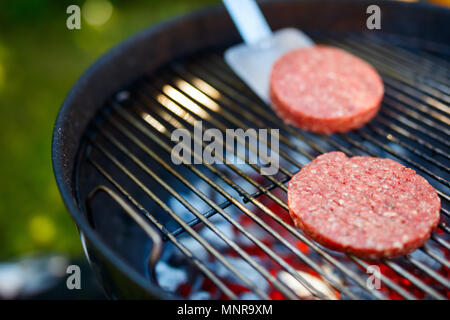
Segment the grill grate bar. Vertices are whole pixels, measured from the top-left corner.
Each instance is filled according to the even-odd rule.
[[[346,136],[343,136],[343,138],[347,140],[368,154],[372,156],[376,156],[376,154],[360,144],[360,143],[353,140]],[[450,245],[444,240],[436,236],[434,232],[431,236],[431,238],[440,244],[448,249],[450,248]],[[441,223],[439,225],[445,230],[443,231],[447,231],[447,227]],[[427,250],[429,251],[423,251],[426,253],[431,250]],[[433,258],[434,257],[430,255],[430,257],[432,257]],[[433,255],[436,256],[436,255],[437,254]],[[437,260],[438,262],[440,261],[438,260]]]
[[[397,126],[390,125],[389,127],[393,130],[402,134],[415,141],[422,145],[424,145],[429,149],[433,151],[434,153],[439,154],[447,158],[450,158],[448,154],[436,147],[435,147],[421,139],[416,137],[416,136],[404,130]],[[450,132],[447,128],[441,128],[443,132]],[[390,101],[389,98],[385,98],[386,101]],[[445,144],[448,144],[448,141],[446,141]],[[238,81],[236,77],[235,81]],[[418,117],[414,117],[416,118],[420,118],[420,116]],[[437,138],[439,139],[437,140],[443,140],[441,139]]]
[[[196,113],[195,111],[194,113],[198,120],[202,120],[212,124],[214,128],[218,128],[224,132],[227,128],[224,124],[217,120],[206,110],[208,109],[203,107],[192,100],[184,93],[180,91],[177,91],[177,96],[182,99],[194,104],[201,109]],[[223,109],[221,109],[221,114],[231,122],[241,128],[249,129],[249,127],[239,120],[228,113]],[[258,154],[258,151],[251,144],[245,145],[245,141],[239,139],[238,142],[239,144],[243,145],[253,152]],[[280,151],[280,155],[288,161],[295,165],[296,165],[297,161],[282,151]],[[152,83],[157,87],[161,87],[163,92],[168,85],[156,80],[156,83]],[[177,101],[176,98],[164,92],[165,96],[185,108],[180,101]],[[281,167],[280,170],[284,175],[290,176],[291,174],[289,171]],[[251,166],[257,171],[259,171],[259,167],[250,163],[247,163]],[[279,183],[270,176],[266,177],[274,183]],[[236,155],[241,158],[245,158],[245,156],[238,152],[236,152]],[[268,145],[271,149],[271,144],[267,140],[262,140]],[[266,160],[268,160],[267,156],[260,154],[260,156]],[[154,94],[158,94],[153,88],[149,88]],[[285,188],[285,185],[279,184],[279,188]],[[188,106],[186,110],[192,111]],[[171,88],[176,89],[172,87]]]
[[[432,239],[436,242],[444,247],[448,250],[450,250],[450,244],[446,241],[441,238],[440,238],[434,233],[432,233],[431,238]]]
[[[390,124],[389,128],[404,135],[418,143],[425,146],[433,152],[441,155],[449,159],[450,157],[447,153],[419,138],[409,132],[406,131],[397,126]],[[389,98],[385,98],[383,102],[388,102],[390,106],[396,107],[394,101]],[[450,135],[450,130],[448,130],[448,127],[437,127],[442,131],[448,135]],[[231,74],[231,70],[225,70],[229,73],[229,77],[235,77],[234,81],[241,81],[237,78]],[[422,121],[425,120],[419,116],[413,118]],[[435,138],[441,142],[443,140],[438,137],[434,136]],[[422,108],[424,112],[429,112],[430,110]],[[436,127],[436,123],[430,123],[431,126]],[[403,108],[399,110],[405,113],[406,109]],[[448,140],[445,140],[444,144],[449,144]],[[380,110],[383,112],[389,112],[389,110]],[[429,132],[426,133],[433,135],[433,134]],[[413,115],[417,114],[412,113]]]
[[[383,107],[380,111],[380,118],[384,119],[383,123],[391,123],[392,120],[397,121],[411,130],[417,131],[430,138],[446,146],[446,147],[450,147],[450,142],[444,139],[416,123],[409,120],[399,113],[392,110],[394,109],[387,110]],[[443,136],[450,136],[443,132]],[[397,131],[399,129],[393,129],[393,131]],[[398,125],[394,127],[400,128]],[[410,136],[407,134],[403,136]]]
[[[250,100],[244,95],[239,95],[238,89],[233,90],[229,85],[227,88],[228,94],[239,98],[243,98],[243,102],[249,105],[253,105],[257,103]],[[335,143],[325,135],[321,135],[321,139],[322,138],[328,142],[329,142],[342,151],[348,154],[352,154],[349,150],[345,148],[341,145]],[[211,83],[213,83],[215,87],[220,88],[222,91],[224,83],[219,81],[216,82],[217,78],[214,79],[213,75],[209,74],[207,79],[210,81],[215,81]],[[280,120],[276,119],[271,122],[274,122],[282,128],[290,128],[280,121]],[[448,155],[441,150],[430,146],[434,152],[438,153],[442,153],[448,157]],[[439,195],[444,199],[448,200],[447,196],[438,190]],[[417,141],[422,141],[421,139],[417,138],[413,135],[409,133],[408,137],[413,137]],[[301,139],[305,139],[303,135],[299,135],[295,133],[294,132],[295,136]],[[430,173],[439,180],[445,180],[438,176],[433,173]],[[413,163],[408,159],[401,157],[408,163]],[[229,77],[235,77],[232,75],[230,70],[228,69]],[[352,144],[360,149],[361,144]],[[399,155],[391,150],[394,157]],[[430,172],[427,169],[419,165],[419,166],[426,170],[425,171],[426,173]],[[266,112],[262,112],[262,115],[268,117]],[[348,139],[347,136],[340,135],[344,138],[344,140]],[[325,150],[320,149],[316,150],[322,153]],[[238,78],[234,78],[235,82],[239,82]],[[367,148],[363,147],[362,151],[367,151]],[[201,72],[201,76],[205,75],[205,72]],[[256,110],[260,110],[264,111],[261,107]],[[222,74],[221,72],[216,72],[216,74]],[[448,185],[448,181],[444,181],[444,185],[446,182]],[[256,108],[250,108],[252,111]],[[370,153],[374,156],[377,154]],[[312,146],[315,147],[315,145]],[[419,152],[421,151],[416,151]]]
[[[355,281],[359,285],[366,290],[368,290],[365,286],[365,281],[359,277],[350,270],[346,268],[335,259],[323,251],[318,247],[308,240],[295,229],[286,223],[273,212],[250,195],[238,185],[228,179],[218,170],[208,165],[203,165],[214,171],[221,179],[225,181],[242,196],[248,199],[285,228],[296,237],[311,246],[316,250],[330,262],[347,275],[351,279]],[[249,177],[232,166],[228,166],[235,171],[247,181],[252,182],[255,186],[264,190],[259,184],[255,182]],[[377,292],[370,291],[368,292],[378,298],[382,298],[382,296]],[[290,249],[294,251],[297,255],[304,255],[294,247],[290,246]],[[273,234],[280,242],[285,243],[284,239],[275,233]],[[247,210],[244,206],[239,208],[246,211],[244,213],[254,216],[252,212]],[[180,114],[173,113],[181,119],[179,120],[185,121]],[[271,229],[269,226],[263,226],[266,231]],[[184,127],[178,122],[176,128]],[[281,202],[282,206],[287,210],[286,204]],[[270,195],[270,192],[265,191],[265,195]],[[279,198],[274,196],[275,200]],[[235,204],[239,206],[239,202]]]
[[[385,47],[387,43],[391,45],[386,50],[390,50],[392,55],[399,58],[403,57],[408,61],[426,67],[431,71],[438,71],[438,72],[446,75],[446,77],[450,77],[450,63],[446,60],[433,54],[426,53],[429,51],[448,56],[450,47],[449,46],[416,38],[409,38],[407,39],[397,35],[388,35],[384,41],[383,38],[377,36],[367,37],[367,40],[363,37],[358,37],[362,41],[371,43],[375,46]],[[420,54],[414,52],[418,49],[420,50]],[[444,69],[438,68],[441,66],[447,67]],[[412,48],[415,51],[411,51]]]
[[[218,260],[240,280],[255,292],[260,297],[264,299],[269,299],[269,297],[257,287],[244,275],[225,259],[226,258],[211,245],[194,230],[191,228],[172,210],[157,196],[150,190],[134,175],[113,155],[101,144],[95,141],[92,141],[92,145],[99,150],[124,173],[132,180],[154,201],[178,223],[183,226],[190,236],[196,240],[212,255]],[[165,185],[170,189],[156,174],[152,174],[153,179],[160,180],[161,185]],[[191,212],[197,212],[193,207]],[[176,192],[174,192],[173,196],[177,196]],[[183,197],[178,195],[180,199]],[[288,294],[286,295],[290,296],[292,295]]]
[[[399,145],[425,160],[433,164],[440,169],[446,172],[450,172],[450,169],[438,161],[424,153],[397,138],[391,134],[385,131],[379,127],[377,127],[372,124],[368,124],[367,127],[371,132],[375,132],[381,137],[383,137],[392,142],[394,142]],[[385,122],[383,121],[377,121],[377,122],[385,124]]]
[[[441,212],[448,217],[450,217],[450,213],[447,209],[443,208],[442,207]]]
[[[246,174],[240,170],[235,166],[229,166],[230,169],[250,183],[257,188],[266,195],[270,197],[274,201],[281,206],[285,206],[285,204],[268,190],[260,185],[259,183],[253,180]],[[283,190],[287,190],[283,183],[268,176],[268,179],[276,184],[276,186],[281,188]],[[233,183],[229,184],[245,199],[250,199],[249,196],[244,195],[239,187]],[[251,166],[255,171],[255,172],[259,172],[259,167],[255,165],[249,164],[247,161],[247,164]],[[181,120],[186,121],[185,119],[181,118],[180,115],[175,112],[169,108],[170,111],[174,113],[174,115],[180,117]],[[289,178],[293,175],[286,170],[283,170]],[[240,159],[244,159],[243,155],[240,153],[236,153]],[[186,114],[189,114],[189,118],[194,115],[188,111]],[[147,98],[144,103],[152,103]],[[177,127],[182,127],[182,126],[177,120]],[[192,125],[192,121],[187,121],[188,124]],[[171,100],[171,103],[177,104],[175,102]],[[167,107],[167,105],[162,104],[163,107]],[[194,117],[189,119],[195,119]]]
[[[278,186],[275,184],[272,184],[264,189],[268,191],[263,191],[259,190],[250,195],[250,198],[257,198],[262,195],[266,194],[266,192],[270,191],[276,188]],[[202,215],[204,216],[208,218],[209,218],[216,214],[218,210],[212,209],[211,209],[206,212]],[[225,200],[218,206],[222,208],[223,209],[229,207],[233,203],[229,200]],[[188,224],[192,227],[202,222],[197,218],[193,218],[193,219],[188,222]],[[177,236],[185,231],[181,227],[176,229],[171,233],[175,236]],[[283,184],[287,183],[290,179],[290,177],[288,177],[281,180],[280,183]],[[243,203],[248,203],[250,200],[246,197],[242,199]]]
[[[362,130],[357,130],[356,133],[360,136],[369,141],[375,145],[406,163],[412,166],[425,173],[447,187],[450,187],[450,182],[447,180],[432,172],[423,166],[414,161],[402,156],[393,150],[392,148],[388,147],[368,134]],[[353,140],[348,136],[345,136],[346,140],[353,144],[354,143],[358,145],[358,149],[362,144]],[[344,137],[344,134],[339,136]],[[371,153],[375,156],[377,154]],[[363,148],[367,150],[364,146]]]
[[[435,260],[439,262],[439,263],[447,268],[450,268],[450,262],[449,262],[443,258],[432,249],[430,248],[428,244],[426,244],[423,246],[423,250],[424,252]]]
[[[322,269],[299,250],[284,239],[274,230],[251,212],[228,193],[213,182],[192,165],[187,165],[189,168],[209,184],[232,202],[242,211],[249,216],[263,228],[300,258],[306,262],[310,267],[323,276],[334,286],[350,297],[354,296],[352,293],[338,284],[331,278],[327,274],[323,273]],[[162,146],[169,154],[171,149],[168,145],[164,143],[146,130],[143,126],[139,124],[123,110],[117,110],[118,113],[125,119],[137,128],[144,134]],[[259,241],[258,246],[269,252],[269,256],[272,255],[277,262],[288,270],[293,277],[297,278],[295,271],[274,253],[263,244],[262,245]],[[215,168],[209,165],[204,165],[209,169],[230,185],[232,184],[232,181],[227,178],[219,171]],[[219,211],[222,215],[226,215],[226,213],[215,205],[215,211]],[[240,225],[236,224],[235,225],[243,234],[247,234]],[[248,195],[244,195],[247,199],[252,199],[252,196]],[[214,205],[214,202],[209,204]]]
[[[189,67],[192,67],[200,77],[204,77],[208,82],[213,83],[215,87],[220,88],[221,92],[223,92],[234,98],[234,99],[239,101],[239,105],[243,108],[248,108],[259,116],[263,117],[267,121],[269,121],[275,124],[280,128],[294,135],[305,143],[312,148],[317,151],[317,155],[326,152],[322,147],[315,143],[311,140],[307,138],[301,133],[288,126],[285,126],[283,122],[277,118],[275,118],[270,115],[262,108],[258,104],[258,103],[251,100],[239,91],[232,87],[226,84],[222,81],[206,71],[201,70],[196,64],[194,68],[190,65]],[[220,96],[225,102],[230,101],[229,98],[224,95]],[[315,157],[308,153],[308,159],[312,159]],[[199,78],[194,78],[199,80],[204,81]],[[226,102],[224,106],[227,106]]]
[[[274,201],[281,206],[286,205],[277,198],[277,197],[270,192],[264,188],[257,182],[253,180],[246,174],[240,170],[235,166],[229,166],[234,172],[245,179],[262,192],[270,197]],[[279,181],[269,176],[266,178],[275,184],[275,185],[283,190],[287,191],[287,188]],[[254,171],[259,173],[260,168],[256,165],[246,162]],[[189,114],[190,119],[198,119],[194,114],[187,109],[187,114]],[[287,170],[283,168],[283,172],[287,177],[291,177],[293,175]],[[244,160],[246,157],[239,152],[234,153],[241,159]],[[178,108],[178,104],[167,96],[166,95],[165,98],[169,99],[173,107],[174,103]],[[152,88],[146,87],[150,91],[154,92],[155,96],[159,94]],[[248,144],[244,141],[237,141],[245,147]],[[237,191],[242,197],[247,198],[238,189]],[[178,113],[174,111],[174,115],[179,117]],[[188,124],[192,125],[192,121],[187,121]],[[236,184],[233,184],[232,187],[236,188]],[[178,121],[178,127],[182,126]],[[167,105],[162,104],[163,107],[167,107]],[[150,102],[147,98],[146,103]],[[179,118],[184,121],[186,119],[181,118]],[[168,109],[173,112],[170,108]]]
[[[420,111],[420,117],[429,118],[435,125],[440,126],[445,125],[448,129],[449,122],[450,124],[449,118],[445,116],[438,112],[433,110],[424,104],[422,104],[415,100],[403,94],[395,89],[391,87],[391,88],[387,87],[386,91],[386,95],[409,106],[414,108],[415,110]],[[382,79],[385,80],[386,78]],[[425,103],[427,102],[422,102]]]
[[[236,112],[242,113],[246,118],[250,120],[254,123],[259,126],[263,126],[265,124],[251,113],[241,108],[227,99],[225,104],[227,107]],[[281,142],[282,142],[288,146],[293,150],[297,152],[310,159],[312,159],[311,155],[302,149],[295,145],[284,136],[280,136],[279,138]],[[225,109],[221,109],[221,115],[223,116],[231,122],[237,125],[241,128],[245,128],[248,129],[249,127],[241,122],[236,117],[229,113]],[[292,164],[296,165],[297,161],[295,160],[284,152],[281,152],[280,155],[281,155]],[[188,72],[184,70],[181,70],[178,66],[177,70],[180,74],[184,75],[184,78],[189,77]],[[178,89],[182,90],[184,93],[189,95],[189,91],[182,89],[180,85],[177,85]],[[191,88],[195,89],[197,94],[203,94],[202,91],[198,90],[195,86],[191,86]],[[191,98],[195,99],[192,94]],[[206,94],[205,96],[210,99]],[[172,80],[168,80],[169,83]],[[271,147],[269,142],[269,147]]]
[[[449,155],[439,148],[436,147],[426,141],[411,134],[407,131],[399,126],[389,122],[382,117],[376,117],[375,120],[399,135],[400,135],[412,141],[429,150],[433,154],[441,156],[445,158],[450,159]],[[440,143],[442,139],[437,137],[431,137],[436,140]],[[449,144],[447,140],[444,144]]]
[[[393,78],[383,72],[384,68],[378,68],[378,71],[385,76],[383,79],[388,85],[385,93],[394,97],[401,101],[405,100],[405,103],[414,107],[424,113],[425,117],[430,115],[435,118],[435,119],[444,123],[448,123],[449,119],[445,116],[450,113],[450,108],[438,101],[437,100],[437,105],[432,104],[436,101],[433,97],[420,93],[417,89],[415,84],[410,85],[400,83]],[[223,79],[248,93],[250,93],[249,96],[256,97],[252,91],[251,93],[245,85],[228,67],[220,56],[215,55],[214,58],[204,59],[205,61],[201,61],[200,64],[206,63],[213,64],[221,69],[226,74]],[[363,55],[360,51],[347,47],[336,41],[332,41],[336,46],[340,46],[351,52],[364,58],[372,63],[376,64],[371,57]],[[418,100],[415,100],[403,93],[408,92]],[[423,105],[418,103],[418,101],[422,101]],[[260,101],[257,97],[256,100]]]
[[[431,296],[439,300],[445,300],[445,297],[429,286],[428,286],[421,280],[406,270],[398,264],[391,261],[384,260],[385,265],[386,264],[394,270],[412,283],[413,283],[419,288]]]
[[[231,299],[236,300],[237,296],[212,272],[207,268],[205,264],[195,257],[184,245],[179,242],[175,236],[171,235],[169,231],[155,218],[129,193],[104,169],[96,161],[89,158],[89,161],[98,171],[101,174],[115,187],[137,208],[159,229],[184,255],[192,261],[205,276],[209,279],[227,296]]]
[[[405,298],[409,300],[417,300],[414,295],[413,295],[408,292],[403,288],[394,282],[388,277],[387,277],[381,273],[380,276],[380,280],[384,282],[388,287],[394,290],[398,293]],[[366,271],[369,266],[369,264],[358,258],[354,256],[350,256],[350,257],[355,263],[361,265]]]
[[[433,151],[434,152],[444,155],[445,157],[449,157],[448,154],[447,154],[441,150],[434,147],[429,146]],[[239,79],[235,77],[235,75],[231,73],[231,69],[230,71],[229,69],[225,71],[229,74],[226,76],[231,78],[234,77],[234,81],[239,83],[240,81]],[[420,139],[411,134],[409,134],[408,137],[411,138],[415,138],[415,141],[424,141]],[[223,64],[223,61],[220,61],[221,64]],[[223,68],[226,68],[226,66],[223,66]],[[242,82],[241,84],[240,82],[241,86],[243,86]],[[282,122],[281,125],[284,125]],[[327,136],[323,136],[321,137],[325,137]],[[449,199],[447,198],[446,198],[447,200]],[[254,101],[253,103],[255,103]],[[280,123],[279,121],[278,123]]]
[[[397,126],[391,125],[389,125],[389,128],[406,136],[410,139],[413,140],[418,143],[425,146],[433,152],[435,153],[443,156],[450,159],[450,156],[446,153],[438,148],[433,146],[425,141],[408,132]],[[420,151],[416,150],[415,152],[419,153]],[[239,81],[236,77],[235,81]],[[285,125],[282,122],[281,125]]]
[[[448,123],[449,119],[446,115],[450,114],[450,108],[443,103],[436,99],[436,93],[429,90],[424,89],[429,87],[423,86],[414,87],[414,83],[409,81],[406,85],[394,78],[387,77],[386,76],[384,80],[386,84],[388,84],[390,88],[395,88],[395,90],[400,91],[416,99],[427,103],[430,107],[429,111],[435,110],[441,113],[433,113],[437,115],[444,114],[438,117],[442,121]],[[440,94],[439,100],[444,100],[447,104],[450,100],[445,94]],[[427,95],[418,91],[417,88],[421,89],[430,95]]]
[[[212,207],[220,213],[229,222],[248,238],[261,248],[273,259],[281,265],[295,278],[300,282],[314,294],[318,297],[320,297],[320,293],[315,290],[289,265],[282,260],[277,254],[256,238],[244,230],[242,226],[237,222],[228,214],[211,200],[204,194],[196,188],[167,164],[153,152],[145,146],[142,142],[116,121],[112,119],[109,119],[120,132],[125,135],[142,149],[179,180],[188,187]],[[250,264],[268,280],[274,284],[278,289],[286,294],[288,287],[280,282],[267,272],[264,268],[260,267],[257,263],[234,242],[224,235],[220,237],[226,242]],[[205,224],[212,229],[216,227],[206,218],[199,213],[198,218]],[[204,180],[212,184],[206,176],[194,168],[192,168]],[[287,297],[294,298],[297,297],[292,294],[287,294]],[[108,135],[111,142],[115,140],[109,133]],[[192,212],[196,211],[192,207],[188,209]],[[120,149],[124,149],[126,152],[126,148],[122,146]],[[222,233],[217,229],[217,234]],[[118,142],[112,142],[117,145]]]
[[[443,296],[430,287],[428,286],[419,279],[401,267],[401,266],[394,262],[385,260],[385,263],[397,272],[409,280],[413,283],[418,287],[437,299],[445,299]],[[375,154],[364,147],[359,143],[351,139],[346,136],[342,135],[344,138],[353,144],[357,145],[361,149],[375,157],[377,155]],[[443,240],[432,234],[432,238],[438,240],[440,244],[448,244]],[[422,271],[429,274],[430,268],[424,269],[419,267]],[[432,273],[433,279],[436,274]],[[419,265],[427,267],[422,264]],[[364,138],[368,138],[366,135]],[[410,257],[409,261],[410,260],[412,262]],[[418,264],[415,265],[418,266]]]
[[[421,139],[403,130],[402,133],[406,135],[410,138],[417,142],[427,146],[427,147],[435,153],[439,154],[447,158],[450,158],[448,154],[441,150],[427,143]],[[236,77],[232,74],[231,73],[231,69],[226,71],[230,74],[227,76],[232,77]],[[449,181],[443,181],[443,183],[448,185]],[[237,78],[233,79],[236,81],[241,81]],[[440,180],[440,179],[445,180],[437,176],[437,179]],[[393,127],[398,130],[399,130],[399,127]],[[449,130],[447,129],[441,128],[443,129],[447,131]],[[415,150],[419,153],[421,151]],[[427,109],[423,111],[427,112]]]
[[[391,150],[393,154],[393,155],[397,156],[396,153]],[[437,176],[435,176],[439,179],[441,177]],[[404,160],[408,160],[408,161],[410,160],[406,159]],[[422,167],[422,168],[426,170],[426,169]],[[431,293],[429,292],[429,294],[433,294]],[[346,138],[345,136],[344,138]],[[419,167],[421,167],[420,165]]]
[[[433,164],[438,167],[442,170],[446,172],[450,172],[450,169],[444,165],[433,158],[422,152],[410,146],[409,144],[405,143],[394,136],[392,134],[388,133],[380,128],[375,126],[371,124],[367,124],[367,128],[369,128],[371,132],[374,132],[380,136],[383,137],[392,142],[394,142],[399,145],[410,151],[420,157],[432,164]],[[379,122],[384,124],[384,120]]]
[[[409,150],[420,156],[426,160],[431,162],[438,166],[442,169],[448,172],[448,168],[441,164],[437,162],[437,161],[416,149],[409,146],[397,139],[388,136],[389,141],[390,140],[395,141],[399,144],[405,147]],[[332,143],[332,141],[326,138],[328,137],[324,136],[323,135],[324,140],[326,140],[332,144],[348,154],[350,154],[351,153],[347,150],[342,148],[343,147]],[[441,152],[444,154],[442,150],[436,149],[432,149],[437,153]],[[370,127],[373,128],[377,131],[380,132],[381,129],[377,129],[376,127],[372,126]],[[447,231],[447,229],[444,225],[444,230]],[[402,158],[408,161],[410,161],[404,158]],[[417,139],[420,141],[422,140]],[[395,155],[397,154],[392,154]]]
[[[382,149],[412,166],[434,178],[446,186],[450,186],[448,181],[433,173],[419,164],[402,156],[397,153],[391,148],[387,147],[377,140],[372,138],[372,137],[363,131],[357,130],[355,133],[359,136],[371,142],[378,147]],[[375,152],[371,151],[365,146],[361,143],[353,139],[348,135],[339,134],[339,136],[354,146],[368,154],[375,157],[378,155]],[[448,200],[448,197],[440,191],[436,190],[438,194],[442,196],[442,198]]]
[[[384,102],[389,105],[389,107],[395,109],[397,114],[402,114],[410,118],[425,124],[430,127],[438,130],[447,136],[450,135],[450,131],[447,126],[443,126],[425,117],[411,108],[408,104],[403,101],[396,101],[387,96],[384,97]]]
[[[343,139],[347,141],[351,144],[363,151],[367,154],[371,156],[376,156],[376,153],[373,152],[359,142],[354,140],[349,137],[345,135],[340,135]],[[439,195],[443,198],[447,200],[447,196],[440,191],[436,190],[438,194]],[[367,139],[369,136],[366,134],[358,132],[361,136]],[[392,151],[392,153],[390,152],[392,155],[397,156],[397,154],[389,148],[388,149]],[[377,144],[381,145],[383,145],[378,142],[376,142]],[[401,157],[398,158],[403,160]],[[367,140],[371,140],[371,137],[370,139]]]
[[[286,209],[287,209],[287,206],[286,205],[282,206]],[[275,214],[273,212],[270,213]],[[430,294],[431,294],[431,293],[430,292]]]
[[[450,73],[446,68],[438,67],[439,66],[446,66],[450,67],[445,60],[433,61],[437,57],[433,57],[430,59],[426,59],[424,53],[420,56],[409,51],[396,46],[388,45],[379,39],[376,42],[367,40],[362,37],[358,37],[354,39],[343,39],[342,41],[357,48],[364,47],[372,49],[370,54],[377,54],[377,56],[382,55],[382,57],[386,57],[393,65],[402,65],[402,72],[406,72],[416,76],[425,76],[433,82],[435,81],[439,81],[448,86],[444,87],[448,89]],[[422,77],[417,79],[422,80]]]
[[[184,99],[189,99],[188,101],[193,104],[200,109],[192,113],[190,109],[183,106],[191,115],[192,119],[201,120],[205,121],[219,128],[223,131],[225,131],[226,127],[218,121],[211,116],[211,114],[206,112],[205,109],[196,104],[191,100],[179,91],[177,93]],[[246,142],[241,139],[238,139],[238,143],[246,147],[253,152],[257,153],[254,147],[250,144],[246,144]],[[270,176],[267,176],[267,179],[278,185],[280,188],[285,189],[286,187]],[[291,172],[283,168],[279,170],[287,176],[291,176]],[[175,100],[173,98],[165,94],[165,98],[170,99],[172,104],[175,103],[182,105]],[[260,168],[254,164],[248,163],[256,172],[259,172]],[[150,91],[154,93],[155,95],[159,95],[154,88],[150,87],[145,87]],[[245,155],[239,152],[234,153],[241,159],[245,159]],[[269,159],[265,156],[259,155],[267,160]],[[230,147],[226,145],[228,151],[230,151]],[[290,161],[296,162],[290,157]]]
[[[386,55],[379,56],[378,52],[372,51],[368,52],[366,47],[361,45],[353,46],[346,45],[340,41],[331,40],[330,42],[337,46],[339,46],[357,54],[374,64],[382,73],[389,76],[384,80],[387,84],[412,96],[418,99],[425,101],[434,108],[448,114],[450,113],[450,108],[436,99],[442,100],[447,103],[450,103],[450,99],[448,95],[437,90],[424,83],[420,84],[416,83],[411,79],[411,75],[409,69],[405,69],[394,63],[388,64]],[[419,89],[423,92],[428,94],[427,96],[416,89]]]
[[[440,221],[439,226],[444,232],[449,233],[450,233],[450,229],[445,222],[441,222]]]
[[[417,166],[421,169],[425,169],[426,173],[430,173],[432,172],[428,172],[428,170],[419,165]],[[389,149],[387,149],[391,151],[391,155],[392,154],[395,156],[397,156],[397,154],[391,150]],[[431,291],[428,291],[429,294],[433,295],[435,294]],[[420,284],[420,287],[422,288],[426,285]],[[401,159],[404,159],[410,162],[412,162],[407,159],[403,158]],[[363,137],[367,139],[367,135],[366,135]],[[435,176],[439,179],[441,178],[439,176]],[[416,285],[417,281],[416,281],[411,281],[414,282]],[[395,269],[399,270],[401,269],[397,268]],[[406,274],[404,271],[402,274]],[[377,144],[380,145],[379,141]],[[361,145],[357,145],[358,147]],[[363,149],[366,150],[366,148]],[[436,294],[435,297],[437,297]],[[348,137],[343,137],[346,138]],[[445,179],[444,182],[445,184]],[[419,152],[418,150],[417,152]],[[375,155],[374,153],[373,155]]]

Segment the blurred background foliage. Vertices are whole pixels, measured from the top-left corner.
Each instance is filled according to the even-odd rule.
[[[80,243],[75,227],[60,198],[51,168],[51,138],[54,121],[65,96],[79,76],[103,53],[126,38],[144,28],[161,20],[210,4],[220,2],[216,0],[156,0],[138,1],[88,0],[84,1],[46,0],[1,0],[0,5],[0,176],[2,180],[0,186],[0,260],[34,251],[59,251],[75,256],[81,253]],[[81,30],[67,30],[66,25],[66,8],[71,4],[78,4],[82,10]]]

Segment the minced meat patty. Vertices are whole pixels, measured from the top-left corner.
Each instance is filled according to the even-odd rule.
[[[305,166],[289,180],[288,199],[290,214],[296,226],[316,241],[328,248],[353,254],[357,256],[374,259],[404,255],[423,245],[439,222],[440,200],[433,187],[413,170],[405,167],[392,159],[357,156],[349,158],[342,152],[330,152],[320,156]]]
[[[375,116],[379,109],[384,92],[383,83],[379,75],[373,67],[361,59],[343,50],[334,47],[318,45],[289,52],[278,59],[273,66],[270,79],[270,97],[274,110],[284,121],[305,130],[322,133],[344,132],[361,127]]]

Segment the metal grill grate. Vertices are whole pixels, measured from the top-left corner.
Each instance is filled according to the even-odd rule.
[[[207,53],[166,67],[151,77],[142,79],[115,97],[96,119],[88,132],[84,149],[85,161],[95,168],[102,177],[105,185],[110,185],[147,217],[162,234],[164,240],[171,243],[228,298],[235,299],[240,297],[209,262],[211,258],[217,260],[244,286],[260,298],[266,299],[275,297],[259,286],[249,274],[230,262],[223,248],[217,249],[201,231],[207,228],[238,257],[244,261],[284,298],[297,299],[295,279],[314,297],[328,298],[285,257],[286,252],[337,291],[342,299],[369,298],[382,299],[400,297],[408,299],[425,298],[445,299],[449,298],[449,229],[448,225],[450,125],[450,64],[435,56],[395,46],[378,38],[370,39],[359,36],[351,36],[341,40],[319,38],[320,42],[338,46],[361,57],[372,64],[382,75],[386,90],[381,110],[373,121],[360,130],[328,136],[308,133],[286,125],[243,84],[228,68],[218,53]],[[288,211],[286,202],[287,182],[303,165],[320,154],[338,149],[349,155],[365,155],[391,157],[425,176],[438,192],[443,206],[439,227],[424,246],[406,257],[375,262],[381,267],[383,290],[370,290],[366,285],[367,275],[364,271],[372,262],[330,251],[307,238],[285,218]],[[205,128],[216,128],[223,131],[227,128],[280,128],[280,173],[275,176],[260,176],[258,165],[248,163],[241,165],[173,165],[169,158],[172,148],[171,134],[174,129],[184,128],[192,132],[194,120],[202,120]],[[213,218],[220,217],[226,223],[232,226],[235,234],[243,236],[260,251],[256,255],[218,226]],[[262,263],[261,259],[271,260],[285,273],[293,278],[290,283]],[[208,252],[208,259],[200,258],[195,250],[186,245],[185,239],[195,239],[202,249]],[[234,156],[245,158],[238,150]],[[254,147],[243,141],[246,149]],[[243,224],[243,217],[252,224]]]

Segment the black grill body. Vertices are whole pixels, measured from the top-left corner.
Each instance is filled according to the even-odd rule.
[[[177,65],[187,69],[186,80],[190,75],[201,76],[202,66],[197,74],[192,66],[207,62],[219,73],[223,83],[234,83],[233,89],[258,105],[256,98],[232,75],[220,59],[221,50],[240,41],[230,18],[222,7],[214,7],[177,18],[148,29],[115,48],[97,61],[76,84],[64,102],[54,128],[52,157],[55,176],[66,206],[78,226],[86,254],[109,296],[113,298],[175,298],[178,297],[156,286],[148,269],[146,257],[154,246],[144,231],[122,212],[122,207],[104,195],[98,195],[92,201],[92,207],[88,207],[87,200],[91,191],[100,184],[106,184],[107,180],[89,159],[96,161],[94,145],[103,139],[99,134],[99,128],[111,129],[108,119],[129,102],[123,92],[153,92],[154,96],[163,89],[161,84],[170,83],[174,86],[172,75],[178,72]],[[417,75],[424,70],[429,74],[435,72],[437,77],[433,87],[448,89],[448,68],[450,29],[450,11],[439,8],[420,4],[395,3],[388,1],[377,2],[382,11],[382,31],[370,31],[366,29],[366,7],[373,2],[355,1],[279,1],[262,3],[262,9],[272,28],[297,27],[312,35],[320,42],[340,46],[368,60],[372,57],[386,73],[393,64],[370,52],[388,49],[370,39],[378,39],[392,46],[406,46],[424,54],[433,64],[417,66]],[[335,139],[306,134],[308,140],[320,148],[305,153],[311,157],[320,154],[319,150],[331,147],[352,153],[354,149],[380,156],[389,156],[388,149],[382,155],[364,145],[367,141],[375,143],[366,131],[357,136],[351,135]],[[431,176],[442,196],[448,201],[447,177],[439,167],[435,171],[423,173],[426,177]],[[161,213],[157,206],[153,206],[151,211],[163,225],[168,225],[169,232],[176,237],[184,232]],[[442,127],[427,130],[424,134],[442,138],[441,131],[449,129],[438,119],[442,112],[433,110],[435,117],[428,121],[431,126],[436,123]],[[439,148],[431,146],[436,157],[435,161],[448,169],[448,162],[441,161],[442,155]],[[387,75],[387,79],[395,92],[402,91],[403,87]],[[375,132],[389,134],[388,127],[371,124]],[[197,183],[195,176],[186,170],[180,173],[193,184]],[[151,115],[159,110],[154,100],[145,110]],[[151,190],[160,190],[157,184],[150,179],[143,182]],[[149,144],[151,149],[161,155],[158,144]],[[170,199],[170,195],[161,193],[160,197],[166,204]],[[174,180],[173,176],[165,176],[161,173],[163,180],[169,183]],[[391,267],[404,274],[399,265],[393,263]],[[109,173],[114,165],[100,167]],[[127,189],[133,188],[124,181],[119,184]],[[134,154],[139,154],[139,149],[130,145]],[[146,203],[143,196],[136,196],[139,202]],[[192,225],[199,224],[198,219],[189,220]],[[221,85],[211,79],[210,86]],[[206,216],[213,216],[216,212],[206,212]],[[441,64],[444,70],[433,70]],[[259,104],[259,110],[270,111]],[[261,193],[256,193],[251,196],[256,199]],[[405,115],[398,109],[396,115]],[[405,60],[414,61],[410,55]],[[219,205],[227,206],[223,202],[217,201]],[[361,41],[366,41],[367,46],[361,45]],[[207,80],[208,72],[202,78]],[[247,104],[242,101],[241,108]]]

